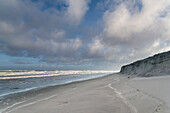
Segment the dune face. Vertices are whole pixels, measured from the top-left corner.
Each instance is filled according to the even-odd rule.
[[[157,54],[151,57],[149,57],[145,59],[137,61],[128,65],[125,65],[121,67],[121,69],[120,73],[123,74],[129,74],[134,75],[147,77],[150,76],[157,76],[166,75],[170,75],[170,51],[166,52],[158,54]]]

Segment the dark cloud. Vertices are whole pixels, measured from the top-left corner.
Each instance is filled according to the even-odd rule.
[[[82,43],[79,37],[74,37],[67,35],[65,30],[66,24],[70,21],[66,21],[65,16],[65,15],[61,9],[59,10],[54,8],[50,6],[50,8],[48,9],[42,10],[43,6],[41,4],[46,1],[41,2],[39,1],[34,1],[37,3],[34,3],[30,1],[15,0],[11,2],[7,0],[2,0],[0,3],[2,7],[0,7],[1,11],[0,16],[4,18],[0,18],[0,50],[9,55],[15,56],[19,56],[36,57],[43,56],[43,58],[53,57],[53,59],[62,57],[77,57],[76,53],[82,45]],[[85,12],[84,10],[83,13],[78,14],[76,18],[80,18],[81,19]],[[82,7],[84,6],[82,3]],[[77,7],[80,8],[81,11],[81,7]],[[73,12],[69,12],[70,14]],[[84,4],[86,3],[85,1]],[[36,6],[38,5],[39,7]]]

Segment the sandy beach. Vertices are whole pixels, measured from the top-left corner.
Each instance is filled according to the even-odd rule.
[[[0,113],[170,113],[170,0],[0,0]]]
[[[116,74],[111,75],[96,79],[79,82],[72,83],[65,85],[57,86],[53,87],[43,90],[39,93],[29,98],[25,101],[15,105],[3,111],[2,113],[168,113],[169,110],[168,103],[160,95],[162,94],[157,95],[156,88],[153,87],[159,83],[155,82],[151,77],[146,84],[144,78],[130,78],[127,76]],[[164,85],[163,86],[159,85],[159,88],[163,90]],[[163,92],[161,93],[165,95],[169,95]],[[149,84],[150,87],[146,87]],[[161,78],[157,78],[161,80]]]

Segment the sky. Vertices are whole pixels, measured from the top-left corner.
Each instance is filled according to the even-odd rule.
[[[162,52],[170,50],[170,0],[0,0],[0,70],[75,70],[119,70],[122,65]]]

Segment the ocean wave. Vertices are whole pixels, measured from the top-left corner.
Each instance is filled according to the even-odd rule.
[[[55,71],[20,71],[22,72],[18,71],[6,71],[0,72],[0,80],[13,79],[29,78],[35,78],[46,77],[50,77],[64,75],[74,75],[89,74],[97,74],[104,73],[102,74],[107,73],[112,73],[115,71],[94,71],[88,70],[78,71],[80,70],[76,71],[74,70],[64,71],[57,70]]]

